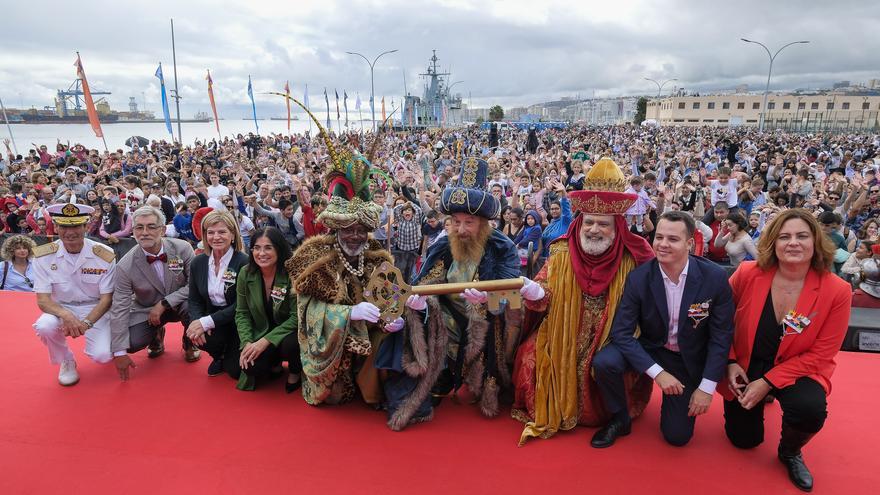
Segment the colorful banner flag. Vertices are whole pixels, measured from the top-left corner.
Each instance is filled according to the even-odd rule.
[[[326,116],[326,126],[329,130],[331,127],[330,110],[328,97],[326,87],[324,89],[325,103],[327,111]]]
[[[170,111],[167,98],[166,91],[162,69],[161,61],[158,68],[155,73],[155,77],[159,78],[160,84],[160,93],[163,112],[166,128],[171,135],[173,141],[173,134],[170,116]]]
[[[361,100],[359,96],[359,91],[356,95],[355,110],[361,111]]]
[[[348,114],[347,99],[347,93],[344,89],[343,103],[345,114],[345,127],[347,128],[349,124]]]
[[[103,134],[102,130],[96,109],[84,71],[79,53],[78,51],[75,66],[77,69],[77,76],[81,81],[82,89],[90,124],[97,137],[103,138]]]
[[[253,117],[255,124],[257,134],[259,134],[259,126],[258,124],[254,98],[251,78],[249,74],[248,86],[247,91],[249,96],[252,103]]]
[[[285,99],[287,111],[287,124],[288,134],[290,134],[291,117],[290,102],[290,92],[289,81],[286,81],[285,88],[285,95],[288,97]]]
[[[381,115],[383,123],[386,119],[385,101],[384,96],[383,96],[381,100]]]
[[[338,90],[335,89],[336,110],[337,112],[337,120],[340,120],[341,114],[340,116],[339,99]]]
[[[214,117],[215,125],[218,135],[220,135],[219,120],[217,111],[215,101],[213,90],[213,81],[210,74],[209,69],[207,72],[208,91],[209,99],[211,105],[212,111]]]

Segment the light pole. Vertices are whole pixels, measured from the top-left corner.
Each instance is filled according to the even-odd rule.
[[[785,48],[794,44],[806,44],[810,41],[797,41],[788,43],[777,50],[775,54],[771,54],[770,50],[764,44],[757,41],[750,40],[743,38],[740,39],[744,42],[751,43],[759,45],[764,48],[768,55],[770,61],[769,65],[767,81],[763,97],[762,105],[759,123],[759,132],[763,132],[765,125],[765,119],[767,100],[769,90],[769,86],[772,72],[773,63],[777,55]]]
[[[661,83],[653,79],[645,77],[644,79],[655,83],[658,87],[657,100],[658,98],[658,105],[659,105],[659,101],[661,95],[662,87],[669,82],[676,81],[678,79],[674,78],[664,81],[661,85]],[[659,106],[658,107],[655,113],[655,119],[659,120]]]
[[[371,116],[373,124],[373,131],[376,132],[374,87],[374,67],[379,58],[384,55],[397,52],[399,50],[395,49],[393,50],[385,51],[376,56],[372,63],[370,61],[367,57],[362,54],[355,52],[346,52],[347,54],[360,56],[362,58],[367,62],[370,68],[371,82]]]

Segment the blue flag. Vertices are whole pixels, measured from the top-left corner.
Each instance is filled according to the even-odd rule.
[[[166,94],[164,79],[161,62],[154,75],[160,80],[160,88],[161,100],[164,118],[167,130],[171,134],[173,140],[173,134],[169,107]]]
[[[259,134],[259,126],[258,124],[254,98],[252,84],[251,80],[251,76],[249,75],[248,85],[247,90],[249,96],[252,103],[253,117],[255,124],[257,134]]]

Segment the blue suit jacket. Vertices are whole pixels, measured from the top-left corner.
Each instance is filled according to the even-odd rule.
[[[679,312],[678,327],[678,345],[685,366],[692,381],[697,384],[704,378],[718,383],[724,375],[734,330],[733,319],[735,307],[726,272],[717,265],[700,257],[690,256],[688,271]],[[649,353],[662,348],[668,340],[669,319],[665,289],[658,261],[655,259],[638,267],[628,275],[623,294],[615,315],[611,331],[612,342],[622,353],[630,365],[639,372],[644,372],[657,362]],[[692,305],[709,301],[709,316],[694,324],[694,320],[688,317],[688,309]],[[637,324],[641,332],[638,340],[633,336]]]

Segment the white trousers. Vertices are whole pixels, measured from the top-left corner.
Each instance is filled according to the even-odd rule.
[[[61,320],[53,315],[43,313],[33,325],[36,334],[48,348],[51,364],[59,365],[66,360],[73,360],[74,356],[67,343],[66,338],[60,330]],[[86,341],[84,353],[97,363],[106,363],[112,360],[111,343],[111,332],[109,324],[108,312],[97,321],[92,328],[88,329],[84,336]],[[95,305],[70,306],[62,304],[62,306],[74,313],[80,320],[86,317]]]

